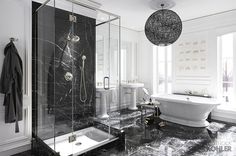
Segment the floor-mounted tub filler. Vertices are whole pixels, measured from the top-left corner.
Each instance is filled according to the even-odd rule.
[[[160,103],[160,109],[161,113],[160,118],[164,120],[184,125],[192,127],[205,127],[209,125],[208,121],[206,121],[207,118],[210,113],[216,106],[220,104],[220,102],[216,99],[212,98],[208,98],[191,96],[183,95],[168,94],[165,94],[161,95],[155,96],[155,100],[156,98]]]
[[[60,156],[79,155],[92,150],[101,146],[109,143],[114,141],[118,139],[118,137],[116,137],[110,134],[98,129],[94,127],[90,127],[85,129],[84,129],[74,132],[73,133],[74,136],[76,136],[76,140],[72,142],[69,142],[68,139],[72,134],[68,134],[60,136],[55,138],[55,145],[54,142],[54,138],[50,139],[44,141],[50,148],[60,153]]]

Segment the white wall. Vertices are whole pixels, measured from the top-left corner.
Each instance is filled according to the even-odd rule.
[[[5,45],[9,42],[9,38],[12,37],[19,39],[15,44],[22,59],[24,63],[24,86],[23,111],[23,121],[19,122],[20,129],[20,133],[15,133],[15,123],[9,124],[5,124],[4,121],[4,108],[3,104],[4,96],[0,93],[0,155],[6,156],[25,149],[30,147],[25,145],[30,145],[31,135],[31,74],[27,74],[32,72],[31,71],[31,26],[30,22],[31,18],[31,0],[1,0],[0,5],[0,22],[1,20],[0,29],[0,71],[1,73],[4,56],[3,52]],[[16,148],[21,146],[25,146],[25,148],[13,150],[10,149]],[[8,150],[11,151],[6,152]]]
[[[183,31],[180,38],[173,45],[173,70],[173,87],[173,92],[182,92],[186,90],[198,91],[200,94],[204,89],[207,90],[208,94],[216,98],[219,93],[218,78],[218,74],[217,45],[217,36],[227,33],[232,32],[236,32],[236,11],[229,12],[197,19],[185,22],[183,22]],[[176,65],[177,59],[176,53],[178,44],[187,41],[191,41],[199,39],[206,39],[207,43],[207,65],[208,71],[204,74],[195,75],[196,73],[191,75],[187,74],[181,76],[176,73]],[[147,87],[151,90],[152,82],[152,75],[151,77],[152,69],[152,45],[146,38],[143,32],[140,32],[140,40],[138,54],[139,55],[138,59],[139,65],[138,69],[139,77],[139,81],[144,82]],[[213,114],[213,118],[225,120],[232,122],[236,122],[236,114],[233,112],[223,112],[219,110],[215,110]]]
[[[208,69],[207,73],[199,77],[193,76],[186,79],[179,84],[175,83],[179,77],[175,73],[173,76],[173,82],[174,80],[173,88],[176,90],[183,90],[189,87],[198,91],[201,92],[202,89],[207,88],[208,94],[216,98],[219,94],[220,89],[219,70],[220,69],[219,64],[217,49],[217,36],[232,32],[236,32],[236,21],[235,17],[236,15],[236,11],[232,11],[225,13],[216,15],[185,22],[183,26],[184,27],[182,36],[180,37],[179,41],[189,35],[189,39],[192,39],[192,37],[198,35],[203,36],[200,38],[206,38],[207,42],[208,52]],[[236,113],[232,111],[228,111],[216,109],[214,109],[212,118],[219,120],[236,123]]]
[[[186,33],[186,27],[184,27],[183,33],[176,43],[173,45],[173,49],[172,53],[173,57],[173,68],[172,66],[173,72],[173,78],[172,93],[185,93],[186,91],[190,91],[196,94],[207,94],[216,97],[217,95],[216,88],[213,87],[216,85],[213,85],[216,80],[215,77],[217,66],[216,62],[217,58],[217,51],[213,49],[216,45],[216,39],[214,39],[210,31],[206,31]]]
[[[194,89],[200,92],[206,88],[209,94],[214,97],[217,97],[218,93],[218,86],[216,85],[218,81],[217,62],[218,55],[217,50],[217,36],[225,33],[232,32],[236,31],[236,18],[235,20],[236,11],[232,11],[230,12],[216,15],[198,19],[186,22],[183,23],[183,32],[181,36],[178,40],[173,46],[173,70],[176,65],[176,49],[179,43],[188,40],[188,41],[197,40],[200,38],[200,40],[206,40],[207,44],[207,69],[205,72],[198,75],[190,74],[187,78],[183,76],[182,77],[177,75],[174,69],[173,76],[173,82],[174,80],[173,87],[174,91],[181,91],[189,89]]]

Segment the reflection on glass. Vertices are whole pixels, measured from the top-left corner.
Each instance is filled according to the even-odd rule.
[[[126,73],[126,61],[127,53],[126,49],[121,49],[121,79],[122,81],[126,81],[127,80],[126,75],[127,71]]]
[[[133,82],[137,80],[136,65],[136,43],[134,43],[127,41],[123,41],[121,45],[121,81],[124,82]]]
[[[171,86],[172,80],[172,51],[171,46],[164,47],[160,47],[154,46],[153,49],[153,94],[162,93],[171,93],[172,85]]]
[[[167,62],[167,93],[168,93],[170,94],[172,90],[172,46],[168,46],[167,49],[167,60],[166,58]]]

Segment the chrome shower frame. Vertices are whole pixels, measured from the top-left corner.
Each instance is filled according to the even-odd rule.
[[[103,21],[95,25],[97,26],[107,23],[109,23],[113,21],[118,20],[119,35],[118,40],[119,38],[118,43],[118,55],[119,53],[118,60],[118,69],[119,67],[118,72],[119,78],[118,82],[119,86],[119,111],[121,108],[121,98],[120,96],[122,92],[121,91],[121,69],[120,65],[121,61],[121,54],[120,56],[121,52],[121,16],[114,14],[98,8],[96,7],[91,6],[84,3],[80,2],[76,0],[65,0],[70,2],[71,2],[71,3],[79,5],[88,9],[90,9],[92,10],[101,12],[113,17],[113,18],[110,19],[110,17],[107,21]],[[44,6],[48,4],[51,0],[47,0],[35,11],[38,11]],[[97,3],[95,2],[94,2],[92,3]],[[109,46],[110,48],[110,45]]]
[[[121,107],[121,78],[120,74],[121,72],[120,63],[121,59],[120,55],[121,47],[121,17],[117,15],[103,10],[93,6],[88,5],[82,2],[74,0],[64,0],[67,5],[67,1],[72,3],[72,9],[74,4],[74,6],[76,6],[85,7],[83,8],[91,10],[95,12],[98,12],[104,14],[106,14],[106,20],[100,20],[96,17],[94,18],[96,21],[95,25],[96,27],[104,24],[108,24],[109,28],[108,30],[109,32],[109,38],[110,40],[111,36],[112,33],[110,33],[111,29],[111,25],[113,25],[117,26],[116,33],[117,38],[115,47],[117,47],[117,52],[118,56],[116,56],[117,64],[116,70],[115,74],[117,74],[116,79],[117,79],[116,83],[118,96],[117,94],[117,108],[120,109]],[[44,6],[51,6],[55,8],[57,8],[55,6],[56,0],[47,0],[41,4],[36,10],[36,12],[41,11],[43,10]],[[73,36],[74,38],[75,34],[69,32],[69,33],[66,37],[66,42],[71,42],[75,43],[74,41],[79,41],[79,36],[73,40]],[[74,134],[75,136],[76,132],[77,131],[73,131],[74,129],[74,119],[73,115],[72,116],[72,132],[68,133],[70,139],[71,137],[73,141]],[[53,129],[53,133],[54,137],[53,144],[54,152],[56,152],[56,142],[57,138],[55,136],[56,132],[54,127]],[[73,75],[70,73],[66,73],[65,77],[67,81],[74,81],[73,79]],[[73,8],[72,10],[72,14],[69,18],[68,20],[72,23],[77,23],[76,19],[72,17],[73,15]],[[109,129],[108,134],[112,134],[113,129],[112,128],[110,123],[109,122],[108,131]],[[112,45],[109,40],[108,43],[108,51],[111,51],[111,47]],[[85,57],[81,57],[82,61],[83,69],[84,67],[85,61]],[[50,2],[54,2],[54,6],[52,6]],[[72,108],[73,108],[75,107],[73,105],[74,101],[72,101]],[[72,114],[75,114],[73,109],[72,109]],[[72,92],[73,90],[73,84],[72,86]],[[73,67],[72,69],[72,74],[73,72]],[[40,142],[41,141],[40,139],[42,138],[39,138]],[[34,1],[38,1],[40,0],[36,0]],[[74,67],[74,65],[71,66]],[[43,140],[42,143],[44,142]]]

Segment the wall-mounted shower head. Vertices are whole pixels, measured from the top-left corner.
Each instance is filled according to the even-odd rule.
[[[85,68],[84,68],[86,56],[84,55],[82,55],[82,65],[81,72],[80,87],[80,101],[85,103],[85,102],[87,99],[86,82],[85,84]],[[84,97],[82,97],[82,88],[84,91]]]
[[[84,66],[86,57],[84,54],[82,57],[82,67],[84,71]]]

